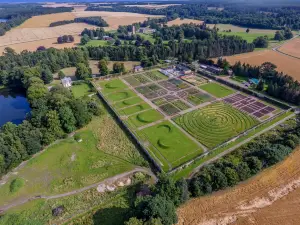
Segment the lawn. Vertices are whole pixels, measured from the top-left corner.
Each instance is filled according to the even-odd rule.
[[[110,79],[112,80],[107,80],[99,82],[101,88],[101,92],[104,94],[106,94],[114,92],[128,88],[126,84],[124,83],[119,79]]]
[[[189,138],[181,131],[169,121],[165,121],[155,125],[138,131],[138,135],[144,139],[144,141],[149,141],[154,148],[150,149],[159,159],[161,156],[171,163],[172,167],[177,166],[187,161],[192,158],[196,155],[200,155],[203,151],[198,145],[198,144],[193,141]]]
[[[217,83],[211,83],[207,84],[200,86],[200,88],[213,95],[218,98],[222,98],[232,94],[236,92],[235,91],[231,89]]]
[[[252,43],[254,39],[258,38],[256,37],[264,36],[268,36],[269,40],[272,40],[274,37],[275,33],[274,31],[274,34],[270,33],[252,33],[250,28],[250,32],[249,33],[243,32],[219,32],[219,34],[224,35],[231,35],[238,36],[245,40],[249,43]]]
[[[137,104],[141,102],[143,102],[143,101],[140,97],[136,96],[137,97],[131,97],[133,98],[126,99],[122,101],[120,101],[112,105],[115,109],[119,109],[131,106]]]
[[[71,88],[71,90],[75,98],[78,98],[89,95],[95,93],[92,90],[91,86],[89,84],[85,83],[82,83],[78,85],[73,85]]]
[[[162,119],[164,118],[162,114],[161,114],[157,111],[155,109],[151,109],[131,116],[130,116],[127,121],[129,125],[133,128],[137,128],[151,123]]]
[[[125,108],[121,110],[120,109],[120,114],[123,115],[129,115],[142,111],[146,110],[151,108],[151,106],[146,103],[139,103],[139,104]]]
[[[114,93],[108,94],[110,95],[105,96],[109,101],[113,102],[122,101],[120,100],[125,100],[125,99],[137,96],[134,91],[128,89],[126,90],[122,90]]]
[[[179,117],[175,118],[175,122],[193,136],[200,142],[206,146],[211,149],[241,133],[242,132],[252,127],[259,123],[255,119],[236,109],[225,103],[218,102],[205,107],[185,114]]]
[[[84,46],[89,47],[105,46],[108,46],[112,45],[108,43],[107,40],[91,40]]]
[[[140,33],[136,34],[139,35],[145,39],[143,40],[149,40],[153,45],[155,41],[155,39],[154,39],[152,34],[147,34]]]

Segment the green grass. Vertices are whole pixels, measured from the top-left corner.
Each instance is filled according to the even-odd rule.
[[[75,98],[78,98],[89,95],[93,93],[91,88],[89,84],[85,83],[82,83],[78,85],[73,85],[71,88],[71,90]]]
[[[117,102],[114,104],[113,103],[113,107],[116,109],[119,109],[131,106],[141,102],[143,102],[143,101],[140,97],[136,96],[137,97],[134,97],[124,100]]]
[[[109,94],[110,95],[105,96],[109,101],[114,102],[115,102],[127,99],[133,97],[137,96],[134,91],[127,89],[129,90],[122,90],[118,92]]]
[[[146,103],[139,103],[139,104],[129,107],[125,108],[121,110],[120,109],[120,114],[123,115],[129,115],[142,111],[147,110],[145,109],[149,109],[152,107]]]
[[[151,109],[146,111],[130,116],[127,121],[129,125],[133,128],[137,128],[151,123],[159,120],[163,119],[163,115],[159,113],[159,112],[154,109]]]
[[[249,81],[248,80],[248,77],[241,76],[235,75],[236,76],[229,78],[240,83],[245,82]]]
[[[84,46],[89,47],[105,46],[110,46],[110,44],[106,41],[108,40],[91,40]]]
[[[155,41],[155,39],[154,39],[152,34],[147,34],[140,33],[136,34],[139,35],[145,39],[143,40],[149,40],[153,45]]]
[[[13,180],[12,180],[10,184],[10,187],[9,188],[11,193],[14,193],[18,191],[22,188],[24,184],[24,180],[21,178],[17,178]]]
[[[225,103],[218,102],[205,107],[185,114],[176,118],[175,117],[175,122],[198,140],[203,144],[209,148],[213,148],[222,143],[246,130],[252,127],[258,123],[255,119]]]
[[[216,156],[221,153],[234,146],[249,138],[259,132],[269,127],[292,114],[293,114],[293,112],[289,112],[284,114],[283,114],[264,124],[263,124],[254,130],[248,133],[244,136],[239,138],[232,142],[227,145],[217,149],[211,152],[206,156],[196,161],[192,164],[179,171],[178,171],[171,175],[174,179],[178,180],[181,178],[187,178],[193,170],[205,162]]]
[[[111,79],[113,80],[104,81],[100,81],[99,83],[101,88],[101,92],[104,94],[106,94],[119,91],[124,89],[128,88],[126,84],[124,83],[119,79]]]
[[[268,33],[254,33],[248,32],[250,33],[242,32],[219,32],[219,34],[224,35],[231,35],[238,36],[245,40],[249,43],[252,43],[254,39],[257,39],[255,38],[262,36],[266,36],[264,35],[268,36],[269,40],[272,40],[274,38],[274,34]]]
[[[141,130],[137,132],[139,136],[143,138],[144,141],[149,141],[154,148],[149,148],[157,158],[160,158],[160,154],[169,162],[171,163],[173,167],[181,164],[189,160],[193,157],[202,153],[203,151],[196,143],[189,138],[179,129],[171,123],[167,121],[165,121],[158,124]]]
[[[232,94],[236,92],[235,91],[231,89],[216,83],[208,83],[210,84],[201,85],[200,88],[213,95],[218,98],[222,98]]]

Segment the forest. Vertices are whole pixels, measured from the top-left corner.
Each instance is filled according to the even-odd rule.
[[[17,26],[21,24],[25,21],[33,16],[64,12],[70,12],[74,9],[70,7],[65,7],[51,8],[43,7],[37,4],[0,4],[0,12],[1,18],[6,19],[7,19],[7,21],[2,23],[0,21],[0,36],[2,36],[8,31],[12,28]]]
[[[128,7],[121,5],[117,5],[105,8],[93,5],[89,6],[86,10],[91,11],[101,11],[124,12],[129,12],[146,14],[157,15],[165,15],[168,19],[185,18],[198,19],[210,24],[218,24],[216,23],[231,24],[250,28],[273,29],[282,29],[287,26],[288,27],[296,30],[300,28],[300,8],[296,6],[285,7],[267,6],[256,6],[242,7],[238,4],[235,5],[231,4],[213,5],[222,8],[222,10],[210,10],[207,4],[187,4],[171,6],[161,9],[152,9],[140,7]]]
[[[72,23],[84,23],[96,26],[103,27],[107,27],[108,25],[106,21],[101,17],[100,16],[97,16],[93,17],[80,17],[76,18],[73,20],[66,20],[54,22],[49,25],[51,27],[59,26]]]

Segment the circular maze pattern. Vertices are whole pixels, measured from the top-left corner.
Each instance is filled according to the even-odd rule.
[[[216,103],[206,107],[193,111],[182,116],[176,119],[176,123],[182,127],[193,136],[199,140],[203,144],[209,148],[212,148],[220,144],[233,137],[257,124],[257,121],[253,118],[227,104],[221,103]]]

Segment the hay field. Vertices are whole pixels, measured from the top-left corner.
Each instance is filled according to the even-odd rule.
[[[284,161],[264,171],[247,181],[242,183],[235,187],[215,193],[211,195],[194,199],[189,202],[178,209],[178,214],[179,220],[178,225],[189,224],[236,224],[245,225],[256,224],[254,225],[263,224],[273,225],[284,224],[298,224],[300,220],[299,206],[300,198],[300,148]]]
[[[149,15],[134,13],[120,12],[116,12],[96,11],[83,11],[81,12],[74,12],[75,17],[82,17],[97,16],[101,16],[109,25],[110,26],[106,29],[113,30],[117,30],[119,25],[130,25],[134,23],[146,21],[148,17],[149,18],[159,18],[164,16]]]
[[[288,42],[280,47],[278,50],[286,54],[296,57],[300,58],[300,39],[299,37],[294,39],[293,40]]]
[[[71,20],[75,19],[75,17],[73,13],[69,12],[66,12],[62,13],[48,14],[46,15],[34,16],[26,21],[17,28],[34,28],[49,27],[50,24],[54,22],[65,20]]]
[[[34,51],[40,46],[43,46],[47,48],[53,47],[58,49],[69,48],[75,47],[80,41],[80,36],[78,35],[74,35],[74,39],[75,39],[73,43],[71,43],[57,44],[57,38],[54,38],[39,40],[28,42],[14,44],[6,46],[0,46],[0,54],[1,56],[3,52],[6,47],[10,47],[12,48],[18,53],[22,52],[23,50]]]
[[[214,28],[215,25],[216,25],[217,29],[218,27],[220,32],[231,29],[232,32],[246,32],[247,28],[248,27],[242,27],[229,24],[212,24],[208,24],[206,25],[210,28]],[[263,34],[261,35],[273,34],[275,35],[276,30],[264,29],[254,29],[250,28],[250,34],[253,33],[257,34],[258,33]]]
[[[178,18],[177,19],[170,21],[167,23],[167,26],[180,25],[184,24],[188,24],[193,23],[199,25],[203,24],[203,21],[199,20],[187,19],[180,20],[182,19]]]
[[[163,9],[168,7],[171,6],[182,5],[180,4],[169,4],[159,5],[153,4],[149,4],[147,5],[124,5],[127,7],[137,7],[151,9]]]
[[[45,39],[54,38],[64,35],[77,35],[81,33],[84,28],[92,28],[93,26],[82,23],[77,23],[75,24],[69,24],[55,27],[35,28],[21,28],[13,29],[5,34],[5,35],[0,37],[0,46],[5,46],[22,43],[27,42],[37,41]]]
[[[271,50],[265,50],[261,51],[257,51],[249,53],[241,54],[233,56],[225,57],[229,62],[230,64],[234,64],[236,62],[240,61],[243,63],[245,63],[258,66],[265,62],[271,62],[277,65],[277,71],[285,73],[300,81],[299,66],[300,60],[279,53]]]

